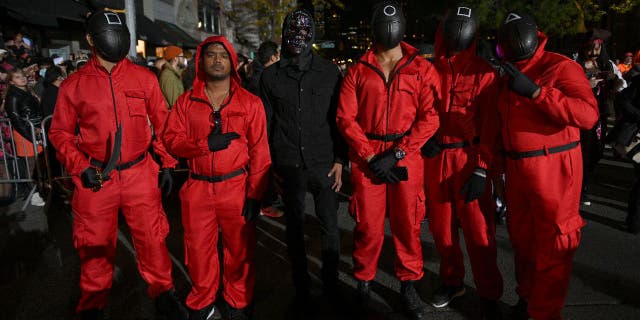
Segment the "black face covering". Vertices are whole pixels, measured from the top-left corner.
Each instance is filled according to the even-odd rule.
[[[371,25],[373,32],[374,42],[386,49],[390,49],[396,47],[402,40],[404,36],[406,25],[405,18],[399,4],[394,1],[384,1],[378,5],[374,11],[372,18]]]
[[[447,14],[442,25],[442,33],[446,48],[448,53],[451,53],[463,51],[469,48],[475,39],[478,26],[477,18],[471,8],[465,7],[458,7]]]
[[[107,61],[116,63],[124,59],[129,51],[130,45],[130,38],[129,31],[127,27],[116,13],[101,10],[92,14],[87,23],[87,31],[93,41],[93,45],[98,55]]]
[[[498,36],[499,45],[503,52],[505,59],[511,61],[515,62],[527,59],[533,56],[538,46],[538,32],[536,24],[534,20],[528,16],[517,13],[511,12],[507,16],[499,31],[499,38]]]
[[[296,9],[286,16],[283,26],[283,46],[285,55],[289,57],[294,57],[304,55],[310,51],[314,40],[315,33],[315,29],[312,16],[306,11],[302,9]]]

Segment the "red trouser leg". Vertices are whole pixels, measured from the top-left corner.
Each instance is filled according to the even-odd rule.
[[[96,192],[83,188],[79,178],[73,177],[76,186],[72,204],[74,213],[74,245],[79,253],[81,264],[81,298],[76,311],[94,308],[104,308],[107,302],[113,275],[113,262],[116,244],[118,208],[122,208],[133,237],[140,273],[149,286],[149,295],[154,297],[173,286],[171,278],[171,264],[164,241],[169,228],[160,201],[160,194],[157,188],[157,165],[148,159],[142,163],[118,174],[114,172],[100,191]]]
[[[136,253],[138,269],[141,276],[148,285],[147,291],[150,297],[154,298],[173,287],[172,275],[172,266],[165,240],[169,232],[169,225],[161,201],[161,192],[158,187],[158,165],[148,156],[142,163],[130,169],[121,172],[122,193],[121,194],[123,215],[129,227]]]
[[[425,159],[425,182],[429,215],[429,226],[441,258],[440,269],[440,276],[444,285],[461,285],[465,274],[462,252],[459,241],[458,226],[462,228],[478,293],[481,297],[494,300],[499,299],[502,294],[503,283],[501,275],[497,265],[497,254],[495,240],[495,220],[491,212],[485,215],[479,205],[479,200],[467,204],[460,191],[471,173],[471,168],[467,164],[467,156],[463,149],[446,150],[435,158]],[[491,188],[489,183],[485,193],[490,194]]]
[[[507,159],[507,183],[508,227],[515,254],[516,278],[518,283],[517,294],[528,302],[528,314],[535,319],[561,319],[561,313],[568,290],[574,254],[580,242],[580,229],[584,223],[578,212],[582,175],[580,156],[580,149],[576,148],[569,151],[544,157],[538,157],[514,161]]]
[[[186,260],[193,286],[187,298],[186,304],[190,308],[195,310],[203,308],[214,302],[219,286],[220,270],[217,246],[218,240],[218,226],[222,229],[224,253],[224,291],[223,296],[232,307],[242,308],[251,302],[255,280],[255,272],[253,264],[253,257],[255,246],[255,224],[244,224],[244,219],[241,214],[244,202],[245,182],[246,176],[242,175],[219,183],[212,183],[189,179],[180,192],[182,207],[183,224],[185,229],[185,244]]]
[[[375,277],[379,257],[384,239],[384,219],[388,211],[397,257],[395,267],[396,276],[402,281],[407,280],[419,280],[423,275],[423,265],[420,238],[420,224],[424,216],[424,197],[422,193],[422,160],[416,155],[399,162],[398,166],[407,166],[409,174],[409,180],[395,185],[375,184],[370,179],[360,168],[360,164],[354,163],[352,169],[352,178],[354,189],[350,211],[357,221],[354,233],[355,246],[353,255],[354,259],[354,275],[356,279],[368,281]]]

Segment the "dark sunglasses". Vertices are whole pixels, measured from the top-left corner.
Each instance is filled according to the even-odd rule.
[[[211,124],[213,128],[213,132],[217,134],[221,133],[222,129],[222,121],[220,111],[214,111],[210,114],[209,118],[210,124]]]

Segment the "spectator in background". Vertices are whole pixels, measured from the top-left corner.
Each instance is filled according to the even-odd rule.
[[[28,167],[33,170],[35,167],[35,153],[33,144],[35,139],[39,134],[39,127],[42,119],[42,115],[39,103],[35,96],[34,92],[28,87],[25,73],[22,70],[18,69],[8,73],[9,85],[5,98],[5,107],[14,129],[13,136],[15,143],[15,155],[22,158],[19,162],[19,168],[20,178],[25,179],[29,179],[32,173],[28,171]],[[38,192],[35,192],[31,199],[31,204],[35,206],[44,206],[45,202]],[[31,127],[25,119],[33,124],[35,131],[31,132]],[[19,186],[30,188],[26,183]],[[30,191],[23,189],[23,193]],[[38,148],[38,153],[42,150]]]
[[[169,46],[164,49],[164,58],[167,61],[164,65],[160,74],[159,83],[169,110],[171,108],[178,98],[184,91],[184,87],[181,78],[182,71],[186,68],[186,59],[181,48],[174,46]]]
[[[11,51],[16,58],[20,61],[26,61],[31,51],[31,45],[25,42],[23,38],[23,34],[19,31],[14,37],[13,41],[7,45],[7,49]]]
[[[622,62],[623,63],[618,64],[617,66],[622,75],[624,76],[630,71],[633,66],[633,53],[629,52],[627,52]]]
[[[265,69],[274,63],[280,60],[280,53],[278,49],[278,45],[272,41],[264,41],[258,49],[257,55],[253,62],[249,66],[249,71],[247,75],[248,79],[247,89],[254,94],[259,95],[259,88],[260,78],[264,69]]]
[[[238,60],[238,65],[237,69],[239,74],[242,81],[242,85],[245,89],[246,88],[248,83],[248,74],[247,69],[250,63],[249,59],[245,56],[241,54],[237,54]]]
[[[1,92],[3,96],[2,96],[4,99],[4,94],[7,88],[8,84],[7,85],[8,74],[7,70],[4,67],[0,66],[0,94]]]
[[[196,65],[195,58],[191,58],[187,63],[187,68],[183,71],[182,76],[182,80],[183,86],[185,91],[191,90],[194,82],[195,76]]]
[[[43,118],[49,116],[53,115],[54,110],[58,94],[58,89],[63,80],[66,78],[65,74],[61,67],[57,66],[52,66],[47,69],[43,79],[44,89],[42,94],[41,103],[41,107],[43,115]]]
[[[157,57],[155,61],[151,62],[150,63],[149,68],[158,78],[160,77],[160,73],[162,70],[163,65],[167,62],[166,61],[164,58],[160,57]]]

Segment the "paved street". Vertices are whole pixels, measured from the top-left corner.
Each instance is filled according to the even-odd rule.
[[[581,246],[576,255],[573,276],[564,314],[567,319],[640,319],[640,237],[625,232],[623,223],[627,199],[633,176],[631,165],[612,158],[610,155],[601,162],[591,189],[593,204],[581,210],[588,223],[584,229]],[[40,208],[29,207],[23,220],[17,221],[14,212],[20,208],[18,203],[0,213],[0,262],[0,310],[2,319],[72,319],[74,306],[78,298],[79,262],[71,243],[71,228],[70,207],[59,200],[53,200],[46,216]],[[276,219],[263,219],[258,224],[258,245],[256,261],[258,267],[254,319],[296,319],[291,310],[293,294],[284,240],[284,218]],[[343,296],[330,300],[321,296],[319,277],[320,260],[319,233],[310,198],[308,198],[308,224],[306,241],[317,303],[314,307],[315,319],[352,319],[352,295],[355,283],[350,275],[353,221],[347,212],[347,202],[342,202],[340,208],[340,225],[342,232],[342,249],[340,275]],[[136,270],[133,251],[125,225],[121,225],[118,245],[117,266],[108,314],[111,319],[155,319],[155,308],[153,302],[145,296],[145,286]],[[389,236],[383,249],[375,285],[376,315],[372,319],[405,319],[400,312],[399,282],[393,278],[394,252]],[[174,275],[179,296],[185,297],[190,285],[183,262],[182,232],[177,191],[165,203],[172,229],[167,241],[174,263]],[[497,236],[499,265],[505,281],[502,303],[503,312],[516,302],[512,252],[505,226],[498,226]],[[430,307],[427,319],[478,319],[479,305],[469,271],[465,281],[468,294],[440,311]],[[422,232],[425,276],[417,288],[427,302],[438,284],[437,272],[439,257],[425,223]]]

